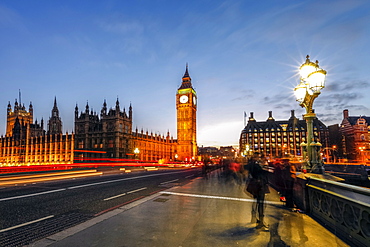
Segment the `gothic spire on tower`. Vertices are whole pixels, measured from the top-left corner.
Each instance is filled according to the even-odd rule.
[[[192,88],[191,79],[191,78],[188,71],[188,64],[186,64],[186,70],[183,77],[182,78],[182,84],[179,89]]]

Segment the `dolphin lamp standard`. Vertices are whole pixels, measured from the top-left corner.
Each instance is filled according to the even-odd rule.
[[[306,61],[300,67],[300,83],[295,87],[294,91],[296,98],[300,105],[306,109],[306,114],[304,115],[307,125],[307,144],[301,145],[307,149],[307,164],[309,169],[314,173],[323,173],[323,169],[321,161],[318,157],[319,152],[314,146],[318,144],[314,142],[313,127],[313,121],[316,117],[313,108],[313,104],[314,100],[318,97],[322,90],[325,86],[325,81],[327,72],[319,67],[319,63],[316,59],[316,62],[311,62],[307,54]],[[319,146],[322,144],[317,145]]]

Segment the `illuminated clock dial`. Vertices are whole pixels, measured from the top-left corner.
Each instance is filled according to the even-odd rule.
[[[188,96],[184,95],[182,95],[179,100],[181,104],[182,103],[187,103],[188,101]]]
[[[193,98],[194,105],[198,104],[197,103],[195,95]]]

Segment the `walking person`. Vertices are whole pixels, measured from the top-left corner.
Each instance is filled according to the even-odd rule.
[[[266,229],[269,227],[264,222],[264,207],[265,193],[269,193],[268,184],[268,179],[267,175],[268,171],[263,168],[263,164],[261,164],[261,157],[259,152],[255,152],[253,156],[249,161],[247,167],[248,172],[250,177],[249,182],[247,186],[247,191],[252,194],[255,201],[252,206],[252,222],[256,221],[257,225],[256,226],[257,229],[265,228]]]
[[[293,191],[294,185],[296,178],[296,168],[293,164],[289,162],[289,159],[283,159],[283,175],[285,187],[285,193],[284,191],[286,202],[286,207],[290,208],[294,208]]]

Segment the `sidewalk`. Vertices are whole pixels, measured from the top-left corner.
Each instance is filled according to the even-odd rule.
[[[271,188],[271,193],[266,195],[266,223],[270,226],[268,231],[255,229],[255,224],[250,223],[251,217],[251,207],[253,200],[244,193],[242,187],[218,177],[217,172],[213,172],[208,179],[198,178],[183,186],[172,188],[142,199],[97,217],[84,223],[31,244],[30,246],[76,246],[122,246],[129,247],[133,246],[184,247],[198,247],[210,246],[214,247],[249,246],[348,246],[330,232],[307,215],[287,210],[279,200],[278,194]]]

